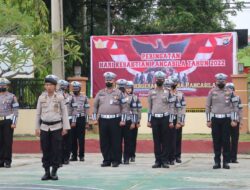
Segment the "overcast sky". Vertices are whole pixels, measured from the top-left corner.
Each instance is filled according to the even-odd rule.
[[[250,8],[246,8],[245,10],[244,8],[242,12],[238,12],[237,15],[238,16],[231,17],[233,16],[229,16],[230,20],[234,22],[233,23],[237,26],[234,28],[239,29],[248,29],[248,35],[250,35]],[[250,0],[245,0],[245,2],[250,2]],[[248,7],[250,7],[250,5],[245,5]]]

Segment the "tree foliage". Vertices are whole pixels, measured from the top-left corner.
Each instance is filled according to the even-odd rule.
[[[60,33],[51,33],[47,32],[48,28],[48,11],[44,2],[39,0],[18,0],[8,1],[0,0],[0,67],[0,77],[6,75],[10,78],[20,74],[28,75],[34,73],[41,77],[51,72],[51,61],[57,59],[63,59],[67,58],[68,62],[72,65],[73,61],[82,62],[79,42],[76,39],[76,35],[73,34],[72,31],[66,28],[64,32]],[[52,38],[63,38],[65,51],[64,57],[59,57],[52,49]],[[29,64],[32,60],[33,65]],[[33,69],[26,69],[31,68]]]
[[[146,33],[169,33],[192,32],[215,32],[233,30],[234,24],[229,21],[228,16],[230,14],[235,15],[245,6],[242,0],[233,0],[229,1],[221,0],[144,0],[110,0],[111,29],[113,35],[145,34]],[[84,66],[85,70],[84,74],[88,75],[90,68],[89,39],[91,35],[107,35],[107,0],[73,0],[69,1],[64,1],[64,25],[71,28],[79,35],[79,40],[81,40],[82,49],[80,50],[84,52]],[[48,6],[50,4],[50,0],[44,0]],[[82,12],[85,6],[87,10],[87,13]],[[87,21],[85,26],[83,20]]]

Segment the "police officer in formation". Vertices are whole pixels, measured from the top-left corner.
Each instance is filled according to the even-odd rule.
[[[170,116],[170,120],[168,136],[169,144],[168,142],[169,148],[169,163],[170,165],[174,165],[174,161],[178,162],[176,163],[181,163],[181,154],[182,134],[182,127],[184,126],[185,120],[185,112],[186,104],[185,100],[184,95],[181,91],[177,90],[177,86],[179,81],[178,77],[173,75],[174,76],[171,76],[168,82],[169,82],[170,88],[170,94],[169,101],[171,113]]]
[[[124,164],[129,164],[129,160],[132,154],[134,155],[135,153],[135,147],[136,142],[134,142],[135,138],[136,138],[133,130],[138,127],[139,127],[138,123],[140,119],[138,108],[139,110],[141,109],[137,106],[140,106],[140,102],[137,96],[133,94],[133,82],[131,81],[118,80],[118,82],[119,86],[124,85],[125,91],[124,95],[124,99],[123,99],[125,104],[123,110],[121,126],[122,124],[122,138],[124,141],[124,145],[123,158]]]
[[[68,93],[69,89],[69,82],[66,81],[61,79],[61,80],[58,81],[59,88],[58,92],[62,94],[64,98],[66,107],[67,107],[69,123],[71,124],[72,122],[72,113],[73,109],[72,106],[73,102],[73,98],[71,94]],[[63,136],[62,151],[62,164],[66,164],[65,165],[69,164],[69,160],[72,147],[71,129],[68,129],[66,134]]]
[[[130,108],[131,112],[127,115],[129,115],[131,119],[130,132],[129,134],[130,138],[129,142],[130,146],[129,150],[130,154],[130,162],[135,162],[135,160],[136,154],[135,156],[136,150],[137,139],[138,131],[139,126],[140,128],[141,112],[142,106],[140,100],[137,95],[134,94],[134,83],[131,81],[127,81],[125,88],[126,93],[128,97],[131,97],[130,106]],[[128,122],[128,119],[127,120]]]
[[[215,165],[214,163],[213,169],[221,168],[221,153],[223,149],[223,169],[230,169],[229,163],[230,161],[230,130],[231,126],[236,128],[237,124],[238,112],[238,100],[231,90],[225,87],[227,77],[228,76],[222,73],[215,74],[216,82],[216,87],[211,89],[208,95],[206,105],[207,126],[212,129],[212,133],[214,152],[215,155],[214,158]]]
[[[95,98],[94,103],[93,119],[96,121],[98,120],[99,126],[100,144],[101,150],[103,157],[103,162],[100,166],[104,167],[110,166],[114,167],[118,167],[121,161],[122,154],[121,145],[121,118],[122,112],[124,105],[123,95],[121,91],[115,88],[115,81],[116,75],[111,72],[105,72],[104,75],[106,87],[98,92]]]
[[[37,105],[36,120],[36,129],[35,131],[36,135],[40,137],[41,148],[43,153],[42,160],[43,166],[45,170],[45,175],[40,179],[45,180],[53,179],[51,180],[58,180],[57,170],[61,162],[62,141],[63,135],[65,135],[70,128],[68,116],[67,108],[65,104],[65,100],[62,94],[56,91],[56,87],[58,79],[55,75],[49,75],[45,77],[45,84],[44,86],[46,91],[41,94],[38,99]],[[50,167],[52,167],[52,171],[50,171]]]
[[[148,127],[151,127],[152,129],[154,145],[155,163],[152,167],[153,168],[158,168],[162,167],[165,168],[169,168],[168,161],[168,155],[167,142],[169,122],[170,109],[169,104],[169,98],[170,94],[169,90],[163,88],[164,81],[166,76],[162,71],[157,71],[154,76],[156,80],[156,84],[157,86],[153,89],[149,91],[148,100]]]
[[[125,79],[118,79],[116,82],[118,88],[122,93],[123,98],[124,102],[123,112],[121,119],[121,124],[120,122],[121,127],[121,147],[123,155],[123,163],[125,164],[129,164],[129,160],[130,152],[129,147],[130,149],[130,138],[129,140],[130,134],[129,135],[130,130],[131,120],[130,116],[127,116],[130,111],[129,97],[125,91],[125,87],[127,82]],[[125,146],[122,147],[122,144],[123,145]],[[122,158],[121,159],[122,161]]]
[[[0,167],[10,168],[11,167],[12,159],[12,152],[13,136],[14,130],[16,127],[16,123],[17,121],[19,104],[18,104],[16,96],[8,91],[8,86],[11,82],[5,78],[0,78]]]
[[[71,82],[73,94],[73,101],[72,105],[73,109],[72,118],[72,125],[71,123],[72,129],[72,156],[70,160],[71,161],[77,161],[77,154],[79,157],[79,161],[84,161],[85,145],[85,129],[88,128],[89,124],[89,104],[87,96],[84,95],[80,93],[81,91],[81,83],[76,81],[72,81],[74,82]]]
[[[240,97],[234,94],[235,92],[235,87],[233,83],[226,83],[226,88],[229,88],[233,93],[237,102],[238,112],[237,125],[235,126],[231,126],[230,129],[230,159],[231,163],[238,163],[237,156],[238,151],[238,147],[239,135],[240,127],[243,123],[243,106],[242,106]]]

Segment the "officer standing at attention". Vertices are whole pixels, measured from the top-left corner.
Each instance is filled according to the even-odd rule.
[[[214,157],[215,165],[214,163],[213,169],[221,168],[221,152],[223,148],[223,169],[230,169],[229,163],[230,161],[230,130],[231,124],[234,128],[237,124],[237,102],[234,95],[231,90],[225,87],[225,82],[228,76],[222,73],[215,74],[216,82],[216,87],[211,89],[208,95],[206,105],[207,126],[212,129],[212,133],[214,152],[215,156]]]
[[[41,148],[43,155],[42,160],[43,166],[45,170],[45,173],[41,180],[47,180],[51,179],[54,180],[58,180],[57,170],[61,162],[62,140],[62,136],[65,135],[70,128],[68,117],[67,109],[64,98],[61,93],[56,92],[56,87],[58,79],[55,75],[49,75],[45,77],[45,86],[46,91],[41,94],[38,99],[37,105],[36,120],[36,127],[35,134],[40,137]],[[50,174],[50,167],[52,167],[52,170]]]
[[[111,166],[111,162],[113,167],[118,167],[121,161],[122,154],[121,147],[121,116],[123,108],[123,96],[121,91],[115,88],[114,89],[116,75],[111,72],[105,72],[104,75],[106,87],[98,92],[95,98],[94,103],[93,120],[97,122],[94,123],[100,122],[99,123],[100,146],[103,157],[103,162],[100,167],[104,167]]]
[[[70,160],[71,161],[77,161],[77,154],[79,150],[79,159],[80,161],[84,161],[85,145],[85,129],[89,127],[89,123],[88,125],[89,119],[89,104],[87,96],[84,95],[80,93],[81,89],[81,83],[76,81],[71,82],[73,94],[73,109],[72,128],[72,156]]]
[[[122,114],[121,123],[121,147],[123,155],[123,163],[125,164],[129,164],[129,157],[130,149],[129,151],[130,143],[129,145],[130,141],[129,136],[130,126],[127,122],[126,120],[131,118],[126,117],[126,112],[127,112],[129,108],[128,103],[127,104],[128,99],[126,96],[125,85],[126,87],[127,80],[123,79],[118,79],[116,82],[117,85],[119,90],[121,91],[124,98],[124,111],[123,109],[124,114]],[[121,159],[122,161],[122,158]]]
[[[235,95],[234,100],[238,102],[238,112],[237,125],[233,127],[232,125],[230,128],[230,159],[231,163],[239,163],[237,159],[238,148],[239,134],[240,127],[243,123],[242,119],[243,117],[243,106],[242,106],[240,97],[234,94]],[[235,91],[235,87],[233,83],[226,83],[226,88],[228,88],[233,91],[233,94]]]
[[[167,136],[169,124],[169,107],[168,103],[169,95],[169,90],[164,89],[163,86],[164,81],[166,76],[162,71],[156,71],[154,77],[155,75],[156,83],[157,87],[149,91],[148,102],[148,122],[147,126],[151,128],[153,128],[152,129],[154,144],[155,164],[151,167],[154,168],[158,168],[162,167],[165,168],[169,168],[169,165],[167,163],[168,156],[167,153]]]
[[[66,107],[67,107],[69,123],[71,124],[72,122],[72,109],[73,111],[72,105],[73,101],[72,99],[72,95],[68,93],[69,87],[69,82],[68,82],[65,80],[58,80],[59,88],[58,92],[62,94],[64,98]],[[71,133],[71,129],[67,130],[67,132],[68,133],[63,136],[62,149],[62,163],[66,165],[69,164],[69,160],[71,151],[72,143]]]
[[[8,86],[11,82],[5,78],[0,78],[0,167],[10,168],[11,167],[12,157],[12,152],[13,136],[14,130],[16,127],[16,123],[17,121],[19,104],[18,104],[16,96],[8,91]]]
[[[169,161],[170,165],[174,165],[174,159],[177,163],[181,163],[181,155],[182,135],[182,127],[184,126],[185,120],[186,104],[184,95],[181,91],[177,90],[177,87],[179,80],[177,76],[171,76],[169,80],[171,81],[171,86],[169,102],[171,107],[170,109],[172,112],[170,115],[170,119],[169,130],[170,130],[168,139],[170,140],[169,144],[170,148]]]
[[[125,88],[126,94],[128,101],[125,102],[127,103],[126,105],[130,111],[126,113],[126,126],[128,125],[130,130],[129,131],[129,152],[130,162],[135,162],[135,160],[136,154],[135,156],[137,140],[138,128],[140,127],[141,113],[142,106],[140,101],[138,97],[134,93],[134,83],[131,81],[127,81]]]

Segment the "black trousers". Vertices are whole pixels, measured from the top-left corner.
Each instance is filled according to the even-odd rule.
[[[136,157],[135,153],[136,153],[137,138],[138,133],[138,129],[136,126],[135,128],[130,130],[130,157]]]
[[[175,159],[177,158],[181,158],[181,154],[182,150],[181,152],[182,146],[182,127],[178,129],[176,129],[176,148],[175,155]]]
[[[176,149],[177,131],[175,127],[177,122],[177,119],[174,119],[173,121],[174,127],[172,128],[171,129],[168,125],[167,131],[168,129],[167,136],[167,147],[168,157],[168,161],[174,161],[175,159]]]
[[[84,157],[85,151],[85,126],[86,122],[85,121],[85,117],[78,117],[76,121],[76,126],[71,129],[72,141],[72,157],[77,157],[77,152],[79,152],[79,157],[82,158]]]
[[[10,119],[6,120],[0,121],[0,164],[7,163],[7,164],[11,164],[12,160],[12,153],[13,135],[14,129],[11,128],[12,121]]]
[[[239,136],[239,122],[236,127],[230,127],[230,149],[231,147],[230,152],[230,157],[231,161],[236,161],[237,159],[238,148]]]
[[[69,160],[72,146],[72,140],[71,133],[71,129],[69,129],[68,131],[67,129],[67,134],[63,136],[62,147],[62,162]],[[71,124],[71,120],[69,120],[70,125]]]
[[[168,134],[169,120],[169,116],[165,116],[167,117],[159,118],[152,117],[151,122],[153,136],[154,144],[154,148],[155,160],[156,158],[155,163],[161,164],[162,163],[166,163],[168,160],[168,155],[167,146],[168,138],[167,140]]]
[[[212,118],[212,135],[213,141],[214,155],[215,153],[214,159],[215,163],[220,163],[221,161],[221,153],[223,149],[223,163],[229,163],[230,159],[230,135],[231,119],[229,118]]]
[[[131,148],[131,144],[130,146],[131,142],[130,131],[130,127],[132,123],[131,120],[127,120],[129,121],[126,121],[126,125],[122,127],[121,128],[121,136],[123,147],[123,160],[129,160],[130,156]]]
[[[103,157],[103,163],[109,163],[113,162],[120,163],[121,161],[122,154],[121,141],[121,128],[119,124],[121,120],[121,118],[119,117],[117,118],[111,119],[107,119],[99,118],[99,128],[100,142],[100,146]]]
[[[62,129],[57,129],[59,130],[51,131],[45,131],[41,130],[40,139],[41,147],[43,155],[42,160],[43,166],[44,168],[48,168],[51,166],[54,168],[58,168],[61,162],[62,141]]]

